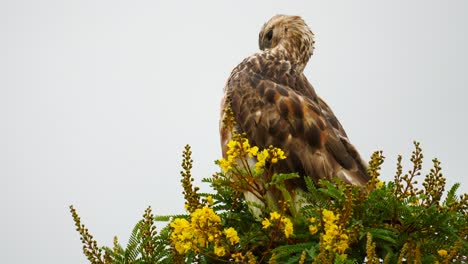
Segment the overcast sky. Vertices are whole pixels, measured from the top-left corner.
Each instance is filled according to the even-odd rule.
[[[2,0],[0,6],[0,248],[3,263],[85,263],[80,242],[68,210],[68,205],[73,204],[100,245],[111,245],[113,236],[117,235],[125,244],[131,230],[149,204],[156,214],[182,213],[184,204],[179,173],[183,146],[188,143],[192,145],[196,183],[218,171],[213,162],[221,156],[218,135],[218,115],[223,86],[232,69],[244,58],[257,51],[258,33],[263,23],[275,14],[296,14],[304,18],[316,36],[315,53],[305,72],[318,94],[328,102],[345,128],[352,142],[367,159],[374,150],[382,149],[387,159],[383,169],[384,179],[392,180],[397,154],[409,159],[413,140],[420,140],[426,157],[424,169],[428,171],[433,157],[439,157],[449,185],[461,181],[463,193],[468,191],[466,172],[468,140],[467,112],[468,62],[468,1],[440,1],[417,0],[367,1],[125,1]]]

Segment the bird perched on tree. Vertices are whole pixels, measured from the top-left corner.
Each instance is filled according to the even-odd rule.
[[[244,59],[232,72],[227,81],[222,102],[222,109],[229,107],[232,111],[236,123],[235,130],[239,133],[244,133],[251,144],[265,149],[271,145],[282,149],[287,157],[274,166],[277,173],[297,172],[302,178],[289,180],[289,188],[305,189],[304,177],[311,177],[315,183],[320,179],[330,179],[337,177],[349,184],[364,185],[369,179],[366,170],[366,166],[355,147],[350,143],[343,128],[328,105],[318,96],[303,72],[314,50],[314,36],[304,20],[297,16],[275,15],[262,28],[259,35],[259,43],[260,51]],[[221,121],[220,133],[223,155],[226,156],[227,144],[232,136],[231,132],[223,126]],[[224,119],[225,111],[222,111],[221,120]]]

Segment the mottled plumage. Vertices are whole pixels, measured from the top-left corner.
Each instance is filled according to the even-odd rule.
[[[222,101],[222,108],[231,107],[237,124],[236,130],[241,133],[245,133],[251,144],[263,148],[273,145],[284,150],[287,158],[276,165],[277,172],[297,172],[303,177],[311,177],[315,182],[322,178],[330,179],[337,176],[347,183],[363,186],[369,179],[366,170],[366,166],[355,147],[351,145],[343,128],[329,107],[317,94],[302,72],[313,52],[314,46],[313,34],[303,20],[297,16],[278,15],[271,18],[263,27],[259,35],[259,44],[261,51],[248,57],[233,70],[225,87],[225,94]],[[221,143],[225,154],[226,144],[230,138],[230,134],[221,124]],[[305,188],[304,182],[302,178],[289,183],[290,188]]]

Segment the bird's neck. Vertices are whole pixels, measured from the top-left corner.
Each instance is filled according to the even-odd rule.
[[[302,73],[308,62],[312,54],[313,49],[311,45],[307,45],[299,42],[295,43],[294,41],[287,41],[289,42],[283,41],[285,42],[280,42],[277,46],[272,49],[271,48],[271,52],[277,56],[285,59],[291,62],[291,63],[295,68],[296,72]]]

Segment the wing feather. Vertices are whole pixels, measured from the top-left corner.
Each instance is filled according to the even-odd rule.
[[[282,148],[288,158],[278,165],[278,172],[297,172],[304,176],[309,176],[315,181],[322,178],[340,177],[344,182],[361,185],[369,180],[365,170],[365,165],[354,147],[349,142],[344,130],[327,104],[316,96],[312,87],[303,75],[298,76],[282,71],[280,76],[273,74],[268,75],[268,67],[262,66],[261,71],[251,70],[259,66],[250,60],[247,64],[239,68],[236,73],[231,75],[226,88],[225,105],[230,105],[234,113],[238,131],[246,134],[249,141],[261,148],[265,148],[271,145]],[[305,189],[305,184],[301,181],[300,185]],[[288,68],[281,65],[281,69]]]

